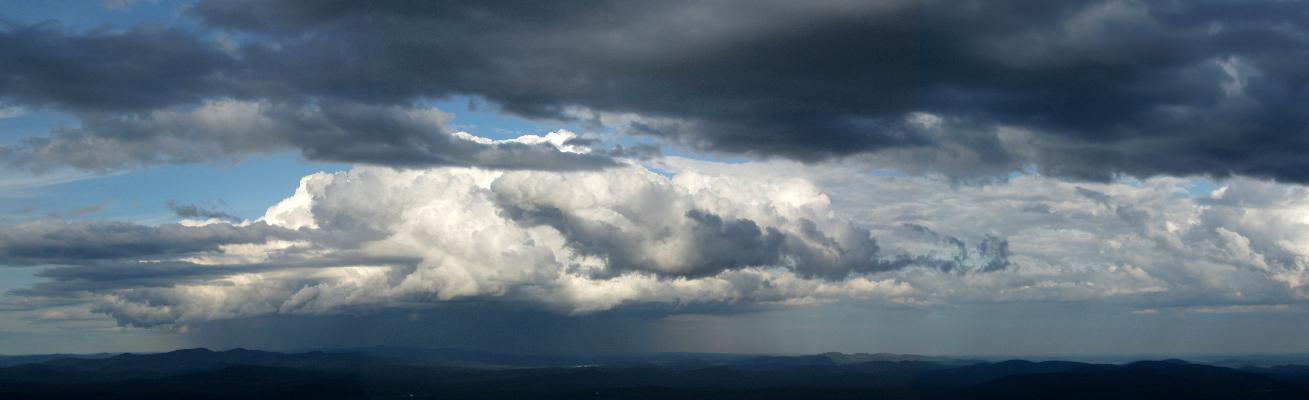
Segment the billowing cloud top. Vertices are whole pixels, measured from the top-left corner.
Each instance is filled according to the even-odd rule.
[[[962,176],[997,175],[1034,166],[1047,175],[1105,180],[1117,175],[1238,174],[1305,183],[1306,70],[1306,4],[1280,1],[1144,2],[1123,0],[1054,2],[848,1],[610,2],[564,3],[379,1],[366,4],[332,1],[202,1],[185,9],[195,28],[138,27],[73,30],[54,23],[3,26],[0,31],[0,96],[11,105],[71,112],[80,124],[0,150],[0,156],[16,164],[41,167],[65,164],[100,170],[151,163],[205,160],[252,152],[296,150],[313,159],[395,165],[482,165],[513,168],[584,169],[612,164],[601,157],[560,154],[520,145],[480,147],[453,140],[418,101],[460,94],[484,98],[519,116],[592,120],[700,150],[812,160],[873,154],[896,167]]]
[[[104,254],[89,268],[56,257],[41,262],[71,264],[45,273],[49,277],[94,293],[104,310],[124,323],[140,326],[279,313],[329,313],[364,307],[393,307],[416,303],[464,300],[520,302],[566,313],[587,313],[628,304],[758,303],[903,296],[912,288],[903,282],[867,275],[899,266],[882,259],[871,233],[833,215],[828,198],[804,179],[754,180],[684,173],[670,179],[633,165],[596,172],[495,171],[458,168],[401,171],[387,168],[361,168],[337,174],[321,173],[305,177],[294,195],[271,207],[260,221],[232,225],[214,220],[197,226],[133,227],[140,231],[174,231],[185,238],[171,251],[123,246],[120,253]],[[157,286],[125,276],[157,264],[206,273]],[[100,227],[45,223],[14,227],[11,234],[62,237]],[[67,246],[102,248],[89,236]],[[27,246],[8,250],[10,257],[31,256]],[[206,232],[218,229],[243,234],[217,237]],[[258,241],[242,240],[244,234],[265,237]],[[103,259],[122,259],[122,264],[104,264]]]
[[[742,311],[770,305],[857,302],[905,307],[1014,302],[1110,302],[1144,312],[1166,309],[1220,310],[1300,304],[1309,299],[1309,196],[1302,187],[1238,178],[1202,197],[1187,192],[1185,181],[1172,178],[1105,184],[1076,184],[1038,176],[1019,177],[1004,185],[954,186],[949,180],[856,174],[837,166],[806,166],[785,162],[730,164],[666,157],[657,162],[668,177],[637,165],[569,172],[467,168],[399,169],[371,167],[305,176],[291,196],[270,207],[260,219],[236,223],[214,218],[153,226],[126,223],[43,220],[0,229],[0,262],[9,265],[46,265],[40,284],[11,292],[30,304],[88,303],[126,326],[177,326],[206,321],[270,315],[358,313],[370,310],[422,308],[449,302],[504,305],[568,315],[632,309],[673,313],[704,309]]]

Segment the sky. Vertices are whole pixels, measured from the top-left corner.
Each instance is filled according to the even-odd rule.
[[[0,354],[166,351],[182,347],[296,349],[382,345],[461,348],[514,353],[598,354],[673,351],[754,353],[881,352],[945,355],[1135,355],[1309,353],[1309,156],[1309,4],[1291,1],[1016,1],[421,2],[422,1],[0,1]]]

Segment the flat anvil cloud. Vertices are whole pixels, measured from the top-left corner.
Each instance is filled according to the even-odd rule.
[[[13,105],[68,112],[81,123],[0,151],[13,164],[42,167],[65,165],[102,170],[154,163],[203,161],[257,152],[296,150],[313,159],[405,166],[455,165],[555,169],[599,168],[613,163],[518,146],[482,148],[451,140],[440,128],[413,125],[416,103],[456,95],[483,98],[512,113],[536,118],[591,119],[626,134],[649,135],[699,150],[808,161],[868,156],[898,168],[963,177],[994,176],[1034,166],[1045,175],[1105,181],[1120,175],[1241,175],[1308,183],[1309,114],[1302,105],[1309,101],[1308,5],[1302,2],[981,1],[682,1],[636,4],[629,2],[446,2],[230,1],[201,1],[182,12],[195,25],[189,30],[148,26],[75,30],[52,23],[0,27],[0,98]],[[206,125],[201,118],[167,118],[230,101],[261,105],[256,114],[269,120],[246,135]],[[117,159],[96,158],[89,148],[113,148]]]

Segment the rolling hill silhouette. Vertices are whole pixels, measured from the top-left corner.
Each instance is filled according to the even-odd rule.
[[[805,356],[758,356],[682,353],[592,357],[574,356],[523,356],[448,349],[412,349],[379,347],[291,353],[238,349],[223,351],[188,349],[164,353],[81,356],[29,356],[0,368],[0,399],[320,398],[325,399],[447,398],[630,398],[797,399],[806,398],[977,399],[1309,399],[1309,366],[1292,366],[1231,368],[1176,360],[1144,361],[1121,365],[1055,361],[1036,362],[1015,360],[997,362],[911,355],[829,353]]]

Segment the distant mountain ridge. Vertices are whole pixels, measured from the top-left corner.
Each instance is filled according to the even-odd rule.
[[[1309,366],[1294,366],[1229,368],[1170,359],[1119,364],[1012,360],[997,362],[902,354],[832,353],[797,356],[763,356],[679,353],[620,356],[521,356],[462,350],[380,347],[287,353],[241,349],[226,350],[186,349],[163,353],[58,357],[50,356],[23,356],[29,363],[0,367],[0,399],[300,398],[347,399],[384,398],[740,398],[1039,399],[1060,398],[1087,399],[1309,399]]]
[[[0,368],[25,364],[37,363],[54,360],[65,359],[92,359],[112,357],[117,353],[95,353],[93,354],[47,354],[25,355],[0,355]]]
[[[966,365],[980,363],[984,361],[957,358],[885,353],[856,353],[850,354],[835,352],[829,352],[815,355],[795,356],[759,356],[742,360],[750,363],[760,365],[833,365],[837,366],[876,363],[928,363],[947,366]]]

